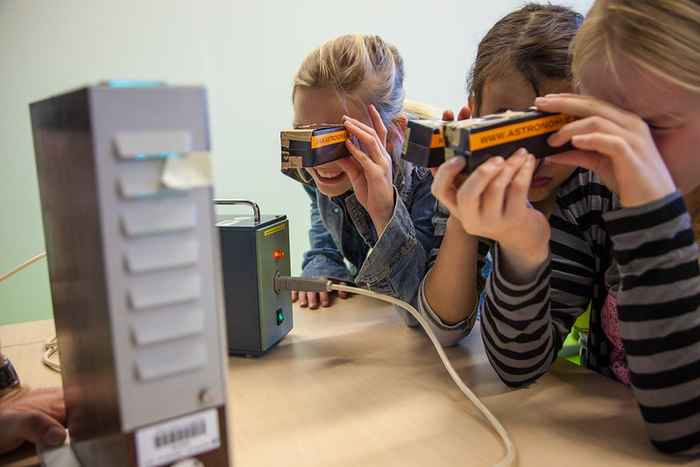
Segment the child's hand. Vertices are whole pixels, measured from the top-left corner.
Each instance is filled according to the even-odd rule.
[[[471,116],[471,111],[469,107],[465,105],[466,106],[462,106],[458,114],[457,120],[459,121],[469,119]],[[451,110],[443,111],[442,118],[443,121],[454,121],[454,114]]]
[[[375,106],[369,105],[369,113],[372,120],[373,128],[368,126],[357,120],[347,116],[343,118],[345,127],[350,134],[358,139],[367,153],[347,139],[346,145],[353,157],[338,160],[338,164],[346,173],[350,179],[356,196],[361,205],[366,209],[375,227],[377,235],[381,234],[391,218],[394,208],[394,191],[392,167],[392,160],[386,149],[387,131]]]
[[[65,421],[65,407],[62,389],[58,388],[47,389],[25,390],[16,395],[11,395],[4,399],[0,400],[0,443],[0,454],[9,452],[19,447],[26,441],[44,447],[54,447],[62,445],[66,437],[66,431],[63,425]]]
[[[324,307],[331,307],[333,298],[332,293],[326,292],[303,292],[291,291],[291,299],[293,303],[299,302],[299,305],[303,308],[309,307],[311,309],[316,309],[320,306]],[[344,291],[339,291],[338,296],[342,299],[347,299],[350,295]]]
[[[471,118],[471,109],[467,106],[462,106],[458,114],[457,120],[460,121],[465,120]],[[450,110],[444,110],[442,116],[442,121],[454,121],[454,113]],[[429,169],[435,178],[438,168],[434,167]]]
[[[459,177],[465,163],[464,158],[454,157],[438,169],[432,188],[434,196],[449,209],[451,215],[458,218],[467,234],[489,238],[498,242],[513,280],[525,280],[548,258],[549,250],[550,227],[546,217],[538,211],[530,207],[527,196],[532,177],[536,167],[534,156],[527,154],[522,148],[506,161],[499,157],[492,158],[475,170],[458,189],[455,185],[455,179]]]
[[[639,116],[620,109],[610,104],[591,97],[571,94],[555,94],[536,99],[536,106],[541,110],[551,112],[562,112],[581,119],[568,124],[550,137],[549,141],[551,145],[557,147],[569,142],[578,150],[552,157],[551,162],[582,167],[596,172],[604,183],[613,191],[617,192],[624,207],[640,206],[659,199],[675,191],[676,187],[670,174],[656,147],[648,126]]]

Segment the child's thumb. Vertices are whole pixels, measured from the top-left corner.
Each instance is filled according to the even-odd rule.
[[[18,433],[21,438],[36,445],[47,447],[54,447],[62,445],[66,438],[66,430],[60,423],[47,415],[40,412],[22,412],[15,415],[19,417],[18,424]]]

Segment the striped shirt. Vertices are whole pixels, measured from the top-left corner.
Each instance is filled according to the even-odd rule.
[[[681,195],[676,193],[641,207],[620,209],[616,198],[590,172],[579,170],[558,190],[556,209],[549,219],[552,230],[550,245],[551,257],[529,284],[513,284],[502,274],[498,245],[493,248],[494,268],[486,282],[484,299],[480,307],[482,318],[482,334],[487,354],[495,370],[507,385],[517,387],[532,383],[549,369],[576,318],[591,304],[591,329],[589,339],[588,366],[609,374],[608,344],[600,324],[600,313],[611,277],[615,282],[621,332],[631,378],[631,384],[653,444],[664,453],[700,455],[700,268],[690,218]]]
[[[600,311],[605,300],[605,274],[610,264],[611,241],[602,226],[602,213],[618,206],[617,198],[590,172],[578,169],[558,188],[555,209],[550,217],[552,262],[555,294],[559,297],[559,304],[567,304],[556,309],[557,326],[561,334],[556,336],[555,349],[559,349],[577,317],[586,311],[589,304],[597,311],[592,312],[589,338],[584,361],[588,367],[604,374],[608,374],[609,347],[600,323]],[[419,290],[419,306],[422,313],[429,318],[434,330],[444,345],[454,345],[470,331],[476,317],[476,309],[470,311],[464,321],[451,325],[442,321],[429,305],[425,295],[425,278]],[[433,220],[435,236],[441,239],[445,234],[448,213],[441,205]],[[493,242],[487,239],[479,239],[477,267],[481,271]],[[433,265],[440,250],[435,248],[431,253],[429,268]],[[485,286],[483,277],[479,277],[476,291],[481,292]]]
[[[550,259],[537,274],[536,294],[523,294],[528,288],[511,284],[500,274],[498,245],[493,249],[494,271],[487,282],[481,307],[484,344],[493,366],[506,383],[512,386],[526,386],[540,377],[552,364],[577,318],[591,306],[590,330],[583,362],[590,368],[607,376],[611,375],[609,364],[610,346],[602,328],[601,313],[608,291],[606,278],[615,277],[612,256],[613,243],[603,221],[604,215],[619,208],[618,198],[603,185],[594,173],[579,169],[557,189],[555,208],[549,218],[551,230]]]

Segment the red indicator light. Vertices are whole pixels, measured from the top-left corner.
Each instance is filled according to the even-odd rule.
[[[275,250],[273,253],[273,259],[276,260],[280,260],[284,258],[285,257],[285,253],[284,250]]]

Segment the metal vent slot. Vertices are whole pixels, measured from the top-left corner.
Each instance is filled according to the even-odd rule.
[[[159,236],[133,240],[126,246],[125,259],[126,270],[130,273],[134,274],[194,265],[198,261],[199,251],[199,244],[194,238],[184,239],[180,236],[163,237]]]
[[[205,366],[207,358],[206,346],[202,338],[188,338],[161,344],[154,347],[141,349],[137,352],[135,368],[137,379],[145,382],[199,369]]]
[[[130,237],[170,232],[194,228],[196,224],[196,210],[192,199],[185,197],[180,197],[169,199],[155,199],[124,205],[121,218],[122,227],[125,234]]]
[[[135,310],[178,304],[199,299],[201,292],[201,280],[196,271],[188,271],[184,270],[145,276],[134,279],[129,287],[129,299],[131,308]]]
[[[117,153],[121,159],[135,159],[139,160],[155,158],[165,158],[192,151],[192,139],[190,133],[186,131],[175,131],[122,132],[116,135],[114,139]]]
[[[118,187],[120,195],[127,199],[139,198],[156,195],[162,191],[166,190],[161,181],[161,175],[165,165],[164,160],[151,160],[140,162],[128,162],[119,164]]]
[[[133,340],[138,347],[172,340],[203,333],[204,329],[204,314],[201,308],[197,306],[183,306],[173,309],[145,311],[132,316],[130,327]]]

